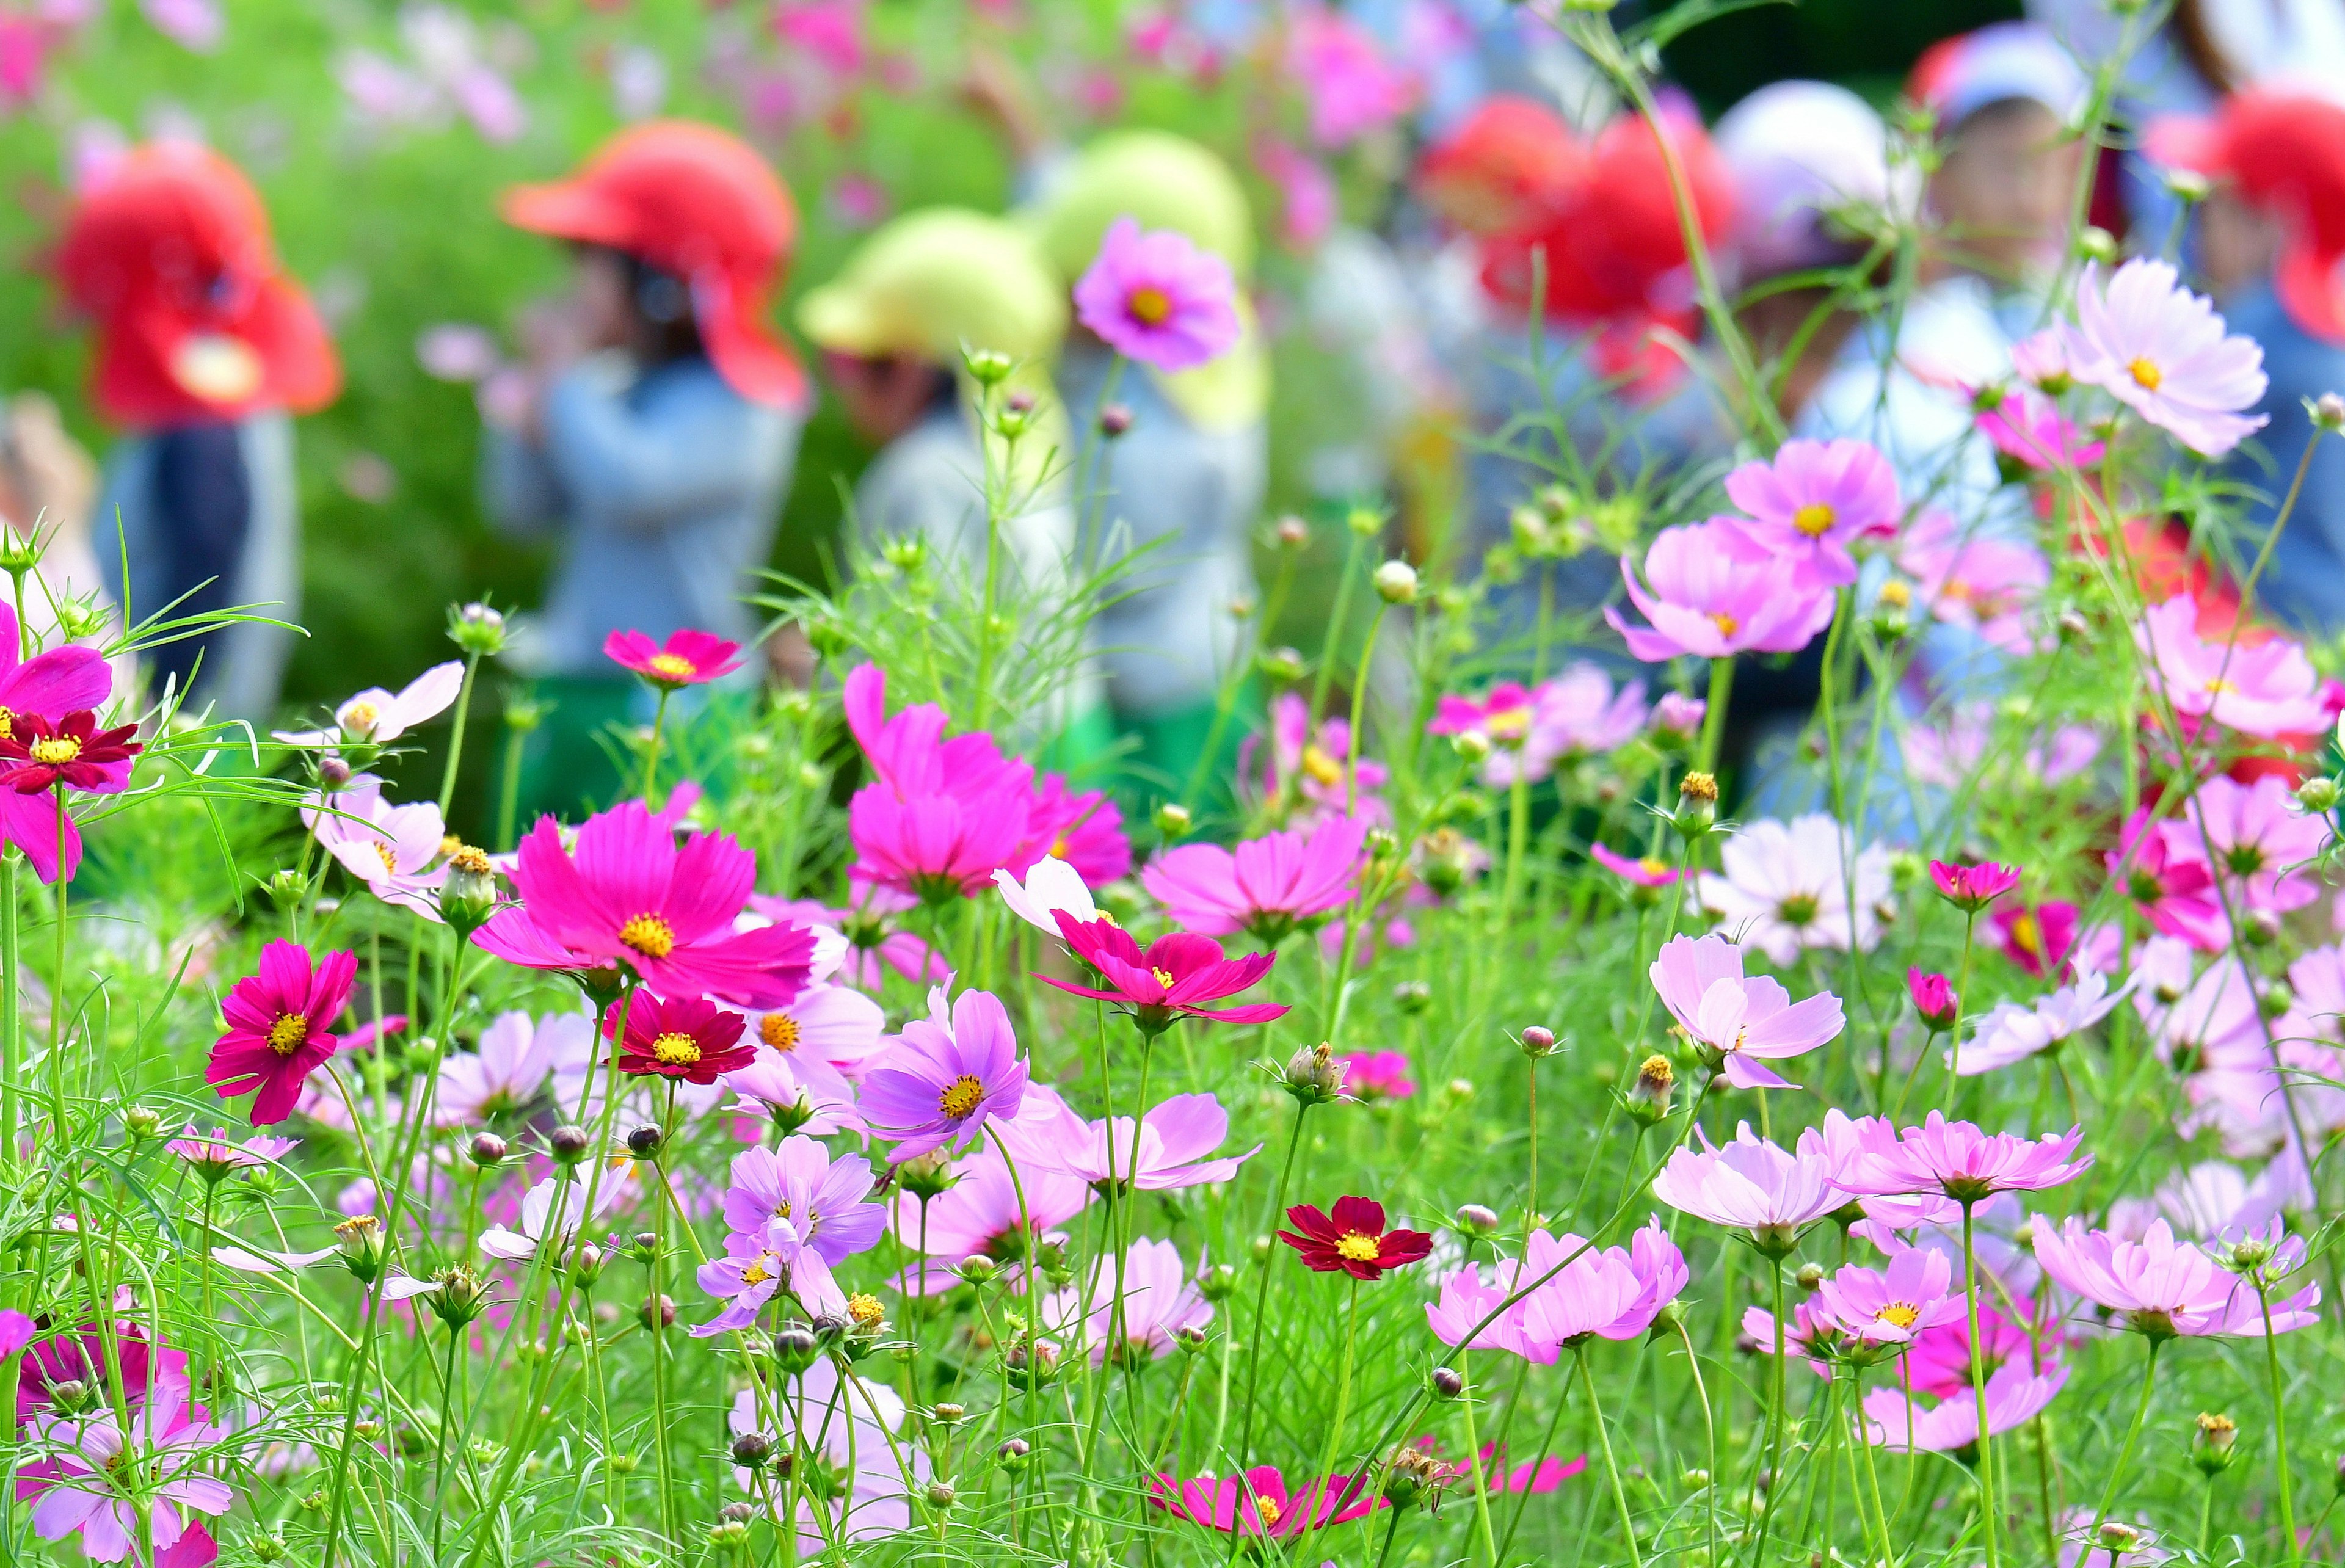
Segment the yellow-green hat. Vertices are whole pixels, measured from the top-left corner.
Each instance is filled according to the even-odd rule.
[[[853,253],[835,278],[802,297],[795,316],[804,336],[821,349],[861,356],[913,354],[956,365],[962,347],[994,349],[1020,359],[1042,359],[1055,352],[1065,332],[1068,312],[1065,288],[1051,271],[1031,237],[1017,225],[974,210],[937,207],[904,214],[878,229]]]
[[[1090,266],[1110,225],[1129,215],[1144,229],[1173,229],[1223,259],[1241,281],[1251,275],[1257,249],[1252,215],[1240,182],[1221,157],[1194,141],[1160,130],[1134,129],[1109,133],[1086,146],[1033,217],[1044,252],[1068,286]]]

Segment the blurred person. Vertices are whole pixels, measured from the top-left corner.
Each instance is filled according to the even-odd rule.
[[[1063,288],[1071,288],[1091,266],[1112,223],[1129,217],[1144,231],[1172,229],[1227,264],[1236,283],[1241,335],[1236,347],[1196,368],[1171,373],[1139,365],[1118,369],[1116,352],[1080,324],[1071,329],[1060,362],[1059,385],[1081,430],[1075,448],[1086,563],[1102,567],[1141,551],[1094,622],[1109,701],[1140,794],[1180,787],[1213,731],[1221,682],[1238,648],[1232,604],[1254,593],[1252,532],[1262,513],[1267,482],[1270,370],[1248,293],[1255,256],[1255,232],[1244,193],[1226,164],[1201,145],[1163,132],[1132,130],[1111,133],[1083,148],[1047,187],[1030,220]],[[1112,400],[1130,420],[1121,435],[1103,437],[1097,422]]]
[[[2272,89],[2252,89],[2233,96],[2208,117],[2169,116],[2148,126],[2144,149],[2163,167],[2189,170],[2207,178],[2211,190],[2198,210],[2195,251],[2201,275],[2231,329],[2260,343],[2269,386],[2256,410],[2269,420],[2254,440],[2227,460],[2229,475],[2264,498],[2249,511],[2252,533],[2236,570],[2243,573],[2303,464],[2303,486],[2256,587],[2257,598],[2294,628],[2332,636],[2345,631],[2345,442],[2325,435],[2310,421],[2306,402],[2345,389],[2345,106],[2327,97]]]
[[[900,214],[866,238],[834,277],[800,298],[795,318],[801,331],[821,352],[824,371],[851,426],[878,450],[858,481],[852,499],[852,528],[867,551],[895,540],[918,539],[939,559],[928,569],[970,586],[985,571],[989,533],[986,486],[989,446],[997,465],[1008,459],[1014,512],[1003,521],[1001,561],[1028,593],[1063,588],[1075,543],[1075,519],[1065,487],[1066,420],[1047,369],[1067,332],[1068,307],[1064,290],[1030,233],[1006,219],[964,208],[938,207]],[[998,351],[1014,363],[1003,391],[1032,398],[1035,428],[1010,451],[978,422],[979,387],[963,368],[964,349]],[[1039,717],[1045,727],[1064,733],[1062,766],[1104,745],[1108,724],[1099,703],[1096,672],[1086,663]]]
[[[746,645],[758,628],[742,598],[766,561],[808,406],[809,380],[764,314],[786,276],[798,234],[788,190],[748,146],[712,126],[670,120],[634,126],[610,139],[568,180],[511,189],[502,204],[507,222],[572,245],[569,291],[526,319],[528,366],[514,384],[482,400],[489,419],[481,480],[490,515],[509,532],[553,539],[558,555],[543,606],[516,642],[521,663],[542,681],[549,715],[525,748],[521,785],[527,814],[610,801],[622,785],[605,735],[611,724],[650,721],[650,693],[602,652],[611,632],[636,629],[663,642],[675,630],[695,627]]]
[[[91,545],[102,587],[131,623],[168,610],[172,619],[245,606],[278,621],[297,621],[299,605],[299,529],[290,415],[322,409],[340,389],[340,365],[316,310],[276,257],[266,209],[243,173],[217,153],[189,144],[158,143],[124,154],[84,192],[71,215],[55,265],[70,303],[94,321],[97,339],[91,396],[100,412],[131,433],[108,454]],[[294,633],[287,627],[244,620],[148,651],[147,675],[224,716],[265,722],[273,711]]]

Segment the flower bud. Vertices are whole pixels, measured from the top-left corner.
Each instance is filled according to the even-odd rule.
[[[582,1242],[573,1256],[570,1267],[570,1278],[574,1286],[582,1290],[590,1289],[599,1278],[605,1265],[606,1258],[603,1250],[590,1242]]]
[[[2197,1418],[2191,1453],[2192,1463],[2204,1474],[2210,1476],[2228,1468],[2236,1455],[2237,1424],[2226,1414],[2202,1412]]]
[[[0,571],[19,578],[35,568],[42,558],[45,550],[36,530],[35,537],[29,538],[20,534],[13,525],[0,527]]]
[[[882,546],[882,556],[888,565],[907,576],[917,575],[925,566],[926,548],[924,541],[918,535],[898,535],[887,540]]]
[[[773,1454],[774,1445],[771,1439],[764,1433],[753,1431],[737,1435],[731,1443],[731,1456],[736,1463],[754,1472],[763,1469],[769,1462]]]
[[[1168,802],[1158,806],[1153,813],[1153,823],[1158,832],[1167,839],[1175,839],[1187,835],[1193,824],[1193,814],[1187,807],[1177,803]]]
[[[992,1259],[979,1253],[964,1259],[957,1271],[963,1282],[980,1287],[990,1282],[996,1277],[997,1268]]]
[[[1490,738],[1481,731],[1469,729],[1458,733],[1450,737],[1450,742],[1454,754],[1470,764],[1479,764],[1487,758],[1492,748]]]
[[[1551,1030],[1542,1026],[1532,1025],[1523,1028],[1519,1037],[1519,1046],[1524,1055],[1535,1060],[1552,1055],[1557,1048],[1557,1037]]]
[[[1258,656],[1257,663],[1263,673],[1271,680],[1291,683],[1302,680],[1306,673],[1307,667],[1301,652],[1292,647],[1281,646],[1266,650]]]
[[[290,911],[307,892],[307,878],[290,867],[277,870],[264,884],[266,892],[279,911]]]
[[[1286,1066],[1284,1076],[1284,1087],[1303,1105],[1324,1104],[1335,1098],[1340,1094],[1344,1068],[1335,1060],[1332,1045],[1323,1041],[1319,1045],[1296,1052]]]
[[[337,791],[348,785],[354,775],[350,764],[338,756],[327,756],[319,763],[318,773],[320,784],[327,791]]]
[[[467,1153],[472,1163],[484,1169],[495,1167],[507,1158],[509,1148],[505,1139],[492,1132],[483,1132],[475,1136],[469,1144]]]
[[[558,1165],[574,1168],[584,1158],[591,1143],[590,1134],[583,1128],[571,1123],[555,1127],[548,1136],[548,1148],[552,1158]]]
[[[746,1523],[756,1517],[757,1511],[756,1504],[745,1500],[736,1500],[725,1505],[719,1511],[719,1518],[723,1521]]]
[[[1025,435],[1032,427],[1034,415],[1031,400],[1021,394],[1013,394],[995,418],[994,428],[997,433],[1007,440],[1015,440]]]
[[[1374,538],[1382,531],[1385,521],[1383,515],[1375,509],[1363,506],[1355,506],[1346,513],[1345,525],[1353,534],[1363,539]]]
[[[1425,1012],[1431,1003],[1431,990],[1426,982],[1418,980],[1398,982],[1393,988],[1392,1000],[1396,1009],[1405,1015],[1414,1017]]]
[[[1909,994],[1917,1014],[1930,1033],[1934,1035],[1945,1032],[1953,1027],[1959,1014],[1959,998],[1944,973],[1924,972],[1917,967],[1908,969]]]
[[[334,1234],[345,1268],[362,1283],[371,1283],[381,1270],[385,1254],[385,1244],[380,1221],[373,1215],[358,1215],[346,1219],[334,1227]]]
[[[2314,424],[2321,430],[2334,433],[2345,431],[2345,397],[2334,391],[2323,394],[2312,402],[2311,414]]]
[[[949,1426],[958,1424],[966,1418],[966,1408],[959,1403],[949,1402],[940,1402],[933,1406],[930,1413],[933,1420],[940,1424]]]
[[[655,1302],[647,1300],[638,1309],[637,1320],[647,1332],[659,1333],[673,1326],[676,1319],[676,1307],[673,1298],[662,1293]]]
[[[931,1507],[940,1510],[950,1509],[957,1497],[956,1490],[949,1482],[936,1481],[931,1482],[925,1488],[924,1499]]]
[[[1014,368],[1013,361],[1007,354],[990,349],[980,349],[964,345],[961,353],[963,366],[969,375],[982,387],[992,387],[1006,379]]]
[[[1013,1468],[1022,1463],[1031,1453],[1030,1444],[1025,1440],[1015,1436],[1003,1440],[997,1451],[998,1459],[1003,1466]]]
[[[2161,178],[2167,190],[2180,202],[2186,205],[2194,205],[2206,199],[2211,190],[2211,183],[2205,174],[2196,170],[2173,168],[2162,171]]]
[[[897,1183],[906,1192],[918,1199],[934,1199],[950,1189],[959,1179],[951,1170],[949,1158],[938,1153],[929,1153],[904,1161],[896,1168]]]
[[[627,1244],[628,1254],[633,1260],[646,1266],[656,1263],[665,1253],[661,1239],[657,1233],[646,1230],[634,1233]]]
[[[1428,1378],[1429,1387],[1436,1397],[1445,1401],[1457,1400],[1465,1391],[1465,1381],[1463,1376],[1454,1369],[1446,1366],[1434,1368]]]
[[[2298,801],[2309,813],[2325,815],[2335,808],[2340,797],[2340,790],[2337,779],[2325,775],[2313,775],[2304,780],[2298,787],[2296,793]]]
[[[1238,1278],[1234,1270],[1226,1265],[1214,1265],[1198,1280],[1198,1288],[1201,1295],[1209,1302],[1218,1303],[1227,1299],[1234,1293],[1238,1283]]]
[[[1112,440],[1123,435],[1131,430],[1134,421],[1133,412],[1130,407],[1119,402],[1112,402],[1101,406],[1098,418],[1098,428],[1102,437]]]
[[[1800,1268],[1794,1277],[1797,1287],[1804,1293],[1812,1294],[1820,1288],[1825,1278],[1825,1270],[1818,1264],[1810,1261]]]
[[[2105,228],[2088,224],[2077,235],[2075,243],[2076,253],[2082,258],[2106,266],[2115,265],[2118,255],[2118,246],[2115,236]]]
[[[485,602],[472,602],[451,609],[447,635],[466,653],[492,658],[502,652],[505,644],[506,621],[502,613]]]
[[[750,1533],[748,1524],[744,1521],[721,1519],[716,1522],[709,1526],[706,1533],[706,1540],[711,1547],[722,1550],[744,1545],[747,1543]]]
[[[1310,527],[1301,517],[1290,514],[1278,519],[1274,530],[1275,541],[1281,547],[1289,550],[1299,550],[1309,542],[1311,536]]]
[[[803,1325],[792,1324],[776,1332],[773,1338],[775,1364],[785,1373],[795,1375],[811,1366],[819,1353],[819,1342],[812,1330]]]
[[[462,845],[447,858],[446,877],[439,894],[439,907],[443,919],[462,936],[468,936],[493,915],[498,902],[496,876],[486,852],[475,846]]]
[[[91,1381],[66,1379],[51,1382],[47,1388],[54,1409],[66,1416],[78,1415],[95,1408],[100,1398],[100,1391]]]
[[[440,1270],[433,1276],[436,1287],[423,1297],[426,1305],[452,1330],[460,1330],[480,1316],[485,1305],[489,1287],[469,1267],[458,1266]]]
[[[1655,1124],[1670,1116],[1675,1083],[1674,1067],[1668,1057],[1656,1052],[1650,1055],[1640,1063],[1636,1079],[1626,1097],[1625,1105],[1629,1115],[1646,1125]]]
[[[1673,825],[1680,835],[1690,840],[1705,835],[1716,823],[1718,790],[1716,778],[1707,771],[1689,771],[1680,782],[1680,804],[1672,818]]]
[[[626,1135],[625,1143],[629,1152],[635,1159],[654,1162],[659,1158],[665,1141],[664,1129],[655,1125],[645,1124],[635,1127]]]
[[[1468,1203],[1458,1207],[1454,1215],[1456,1229],[1473,1239],[1486,1239],[1497,1231],[1500,1219],[1495,1211],[1484,1205]]]
[[[134,1140],[142,1140],[155,1137],[159,1133],[161,1120],[159,1113],[144,1105],[135,1104],[125,1108],[122,1115],[126,1135]]]
[[[1374,586],[1380,598],[1389,604],[1407,605],[1415,602],[1418,591],[1417,573],[1408,562],[1396,560],[1386,561],[1378,567],[1373,576]]]

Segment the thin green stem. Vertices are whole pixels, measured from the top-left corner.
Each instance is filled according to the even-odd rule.
[[[1575,1349],[1578,1367],[1587,1393],[1595,1431],[1609,1485],[1621,1522],[1632,1568],[1642,1568],[1633,1517],[1629,1509],[1609,1438],[1596,1384],[1584,1343]]]

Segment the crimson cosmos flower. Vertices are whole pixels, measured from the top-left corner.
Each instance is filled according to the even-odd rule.
[[[1298,1205],[1287,1210],[1287,1219],[1296,1229],[1278,1231],[1279,1239],[1296,1249],[1305,1265],[1315,1271],[1343,1271],[1361,1280],[1376,1280],[1386,1270],[1405,1266],[1426,1257],[1434,1240],[1427,1233],[1406,1229],[1386,1230],[1385,1212],[1380,1203],[1366,1198],[1347,1195],[1336,1200],[1331,1216],[1310,1205]]]
[[[0,737],[0,762],[12,764],[0,773],[0,782],[25,794],[41,794],[61,782],[82,790],[114,791],[123,787],[124,769],[108,765],[125,764],[143,748],[127,738],[137,733],[135,723],[98,732],[94,713],[86,709],[70,713],[56,723],[36,712],[14,715],[7,733]]]
[[[1100,975],[1111,989],[1085,987],[1042,975],[1046,983],[1071,994],[1128,1005],[1140,1029],[1152,1036],[1161,1033],[1181,1015],[1242,1024],[1267,1023],[1282,1017],[1289,1008],[1284,1004],[1260,1003],[1219,1009],[1203,1006],[1248,989],[1273,967],[1274,956],[1257,952],[1237,959],[1226,958],[1219,942],[1193,933],[1172,932],[1159,937],[1143,952],[1130,935],[1109,918],[1080,923],[1064,911],[1052,912],[1069,948]]]
[[[657,1076],[707,1086],[722,1074],[749,1066],[756,1059],[756,1045],[741,1043],[746,1019],[739,1013],[722,1010],[703,997],[664,998],[638,989],[629,1002],[624,1029],[620,1028],[619,1005],[614,1002],[606,1012],[604,1033],[619,1043],[618,1069],[631,1076]]]

